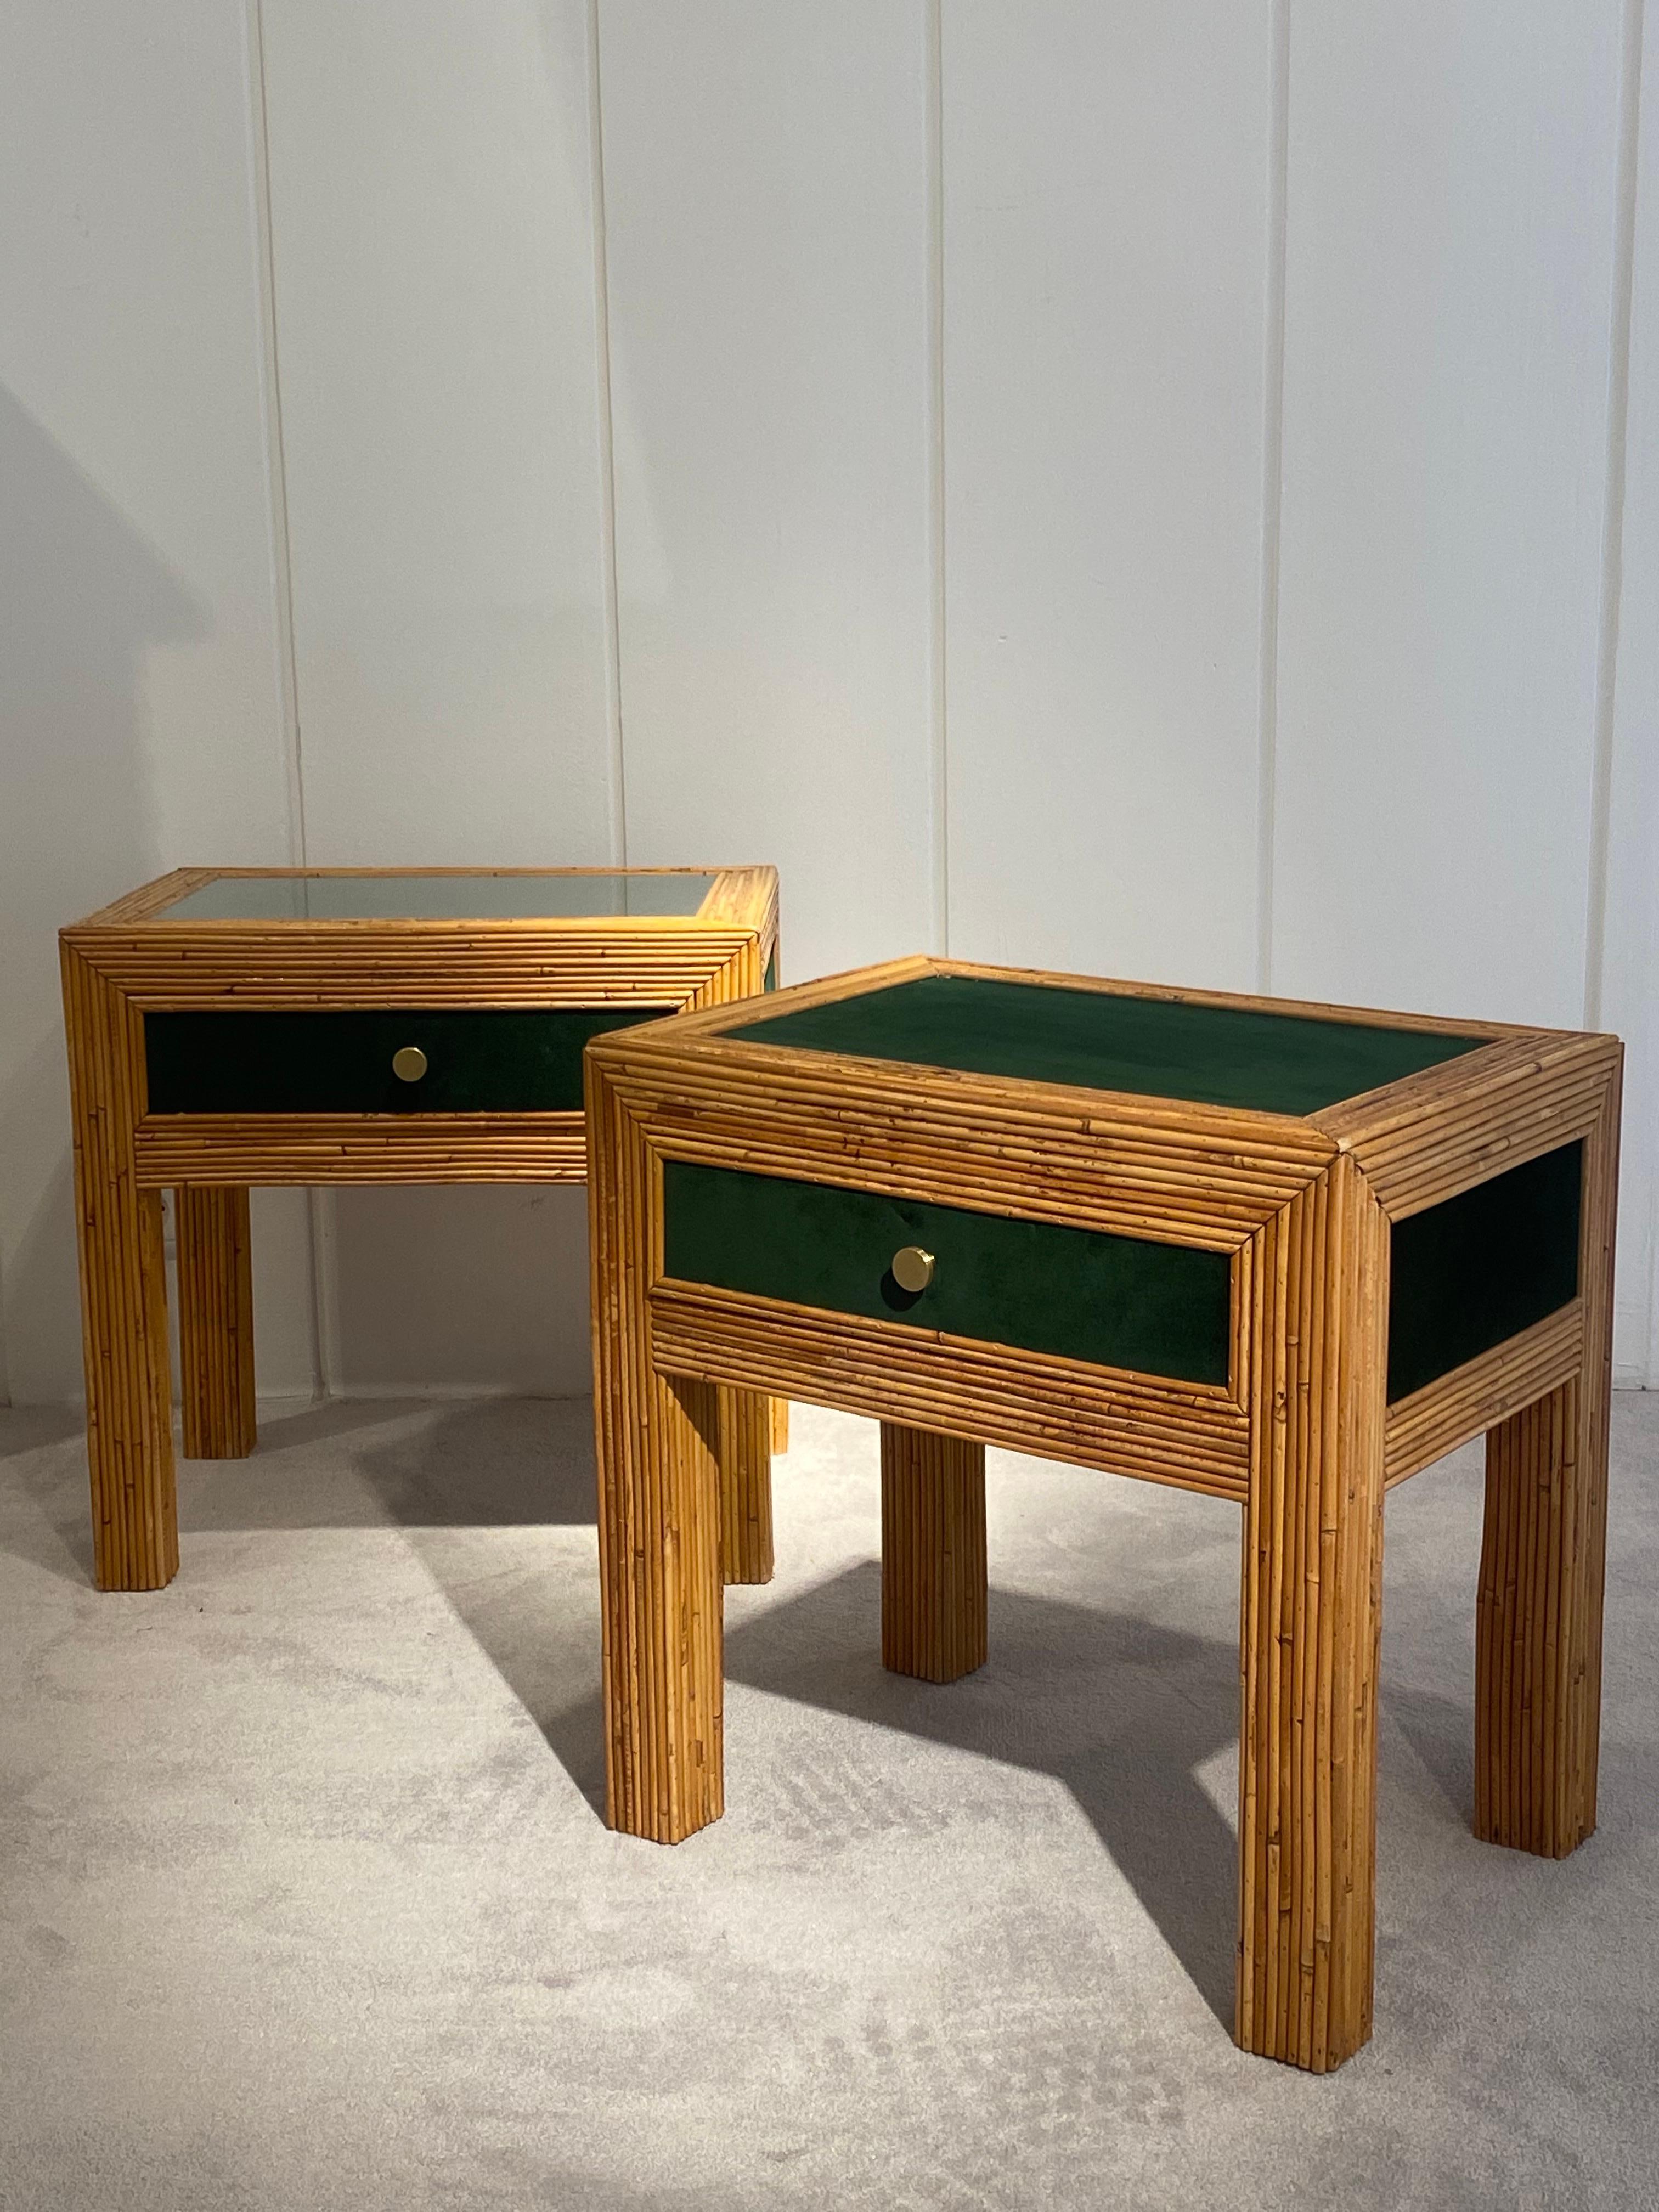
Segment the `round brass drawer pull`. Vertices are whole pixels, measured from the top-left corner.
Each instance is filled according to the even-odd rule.
[[[420,1047],[410,1045],[400,1048],[392,1055],[392,1065],[394,1074],[404,1083],[418,1082],[426,1073],[428,1066],[427,1055]]]
[[[933,1254],[919,1247],[912,1245],[902,1248],[896,1253],[890,1264],[892,1275],[900,1287],[907,1292],[918,1293],[927,1288],[933,1278],[936,1262]]]

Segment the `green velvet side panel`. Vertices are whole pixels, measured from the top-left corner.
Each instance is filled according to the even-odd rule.
[[[769,958],[764,974],[763,988],[764,992],[769,993],[777,989],[777,958],[775,947]]]
[[[1558,1310],[1577,1294],[1583,1145],[1575,1142],[1500,1175],[1392,1227],[1387,1397],[1393,1403]]]
[[[143,1017],[149,1109],[152,1113],[400,1113],[581,1110],[583,1104],[582,1054],[590,1037],[672,1012],[669,1006],[622,1009],[152,1012]],[[417,1045],[428,1054],[428,1073],[415,1083],[402,1082],[392,1070],[392,1054],[406,1045]]]
[[[749,1042],[844,1053],[985,1073],[1302,1115],[1480,1048],[1484,1039],[981,978],[927,976],[819,1006],[768,1016],[732,1031]]]
[[[679,1279],[1187,1381],[1225,1385],[1229,1377],[1231,1264],[1228,1255],[671,1160],[665,1167],[665,1273]],[[890,1273],[893,1255],[909,1243],[935,1254],[935,1279],[921,1293],[902,1292]]]

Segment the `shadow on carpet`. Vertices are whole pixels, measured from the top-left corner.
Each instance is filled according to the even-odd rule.
[[[1156,1626],[1141,1619],[994,1588],[990,1595],[990,1657],[985,1668],[954,1685],[935,1686],[888,1674],[879,1663],[879,1565],[867,1561],[727,1629],[726,1680],[938,1745],[1050,1776],[1066,1784],[1206,2003],[1231,2032],[1236,1951],[1236,1832],[1206,1789],[1197,1770],[1237,1744],[1238,1691],[1237,1648]],[[601,1700],[595,1695],[537,1718],[550,1747],[602,1819],[604,1802],[604,1741]],[[727,1808],[739,1808],[745,1778],[727,1751]],[[489,1656],[514,1685],[514,1654],[493,1650]]]

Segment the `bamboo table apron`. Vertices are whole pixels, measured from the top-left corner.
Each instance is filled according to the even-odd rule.
[[[174,1188],[185,1453],[198,1457],[244,1456],[256,1443],[248,1186],[581,1181],[585,1176],[580,1054],[588,1038],[611,1027],[759,993],[776,981],[777,877],[770,866],[721,870],[177,870],[60,933],[72,1110],[96,1581],[104,1589],[157,1589],[179,1566],[161,1193]],[[732,1581],[765,1581],[771,1573],[769,1409],[763,1399],[722,1393],[719,1446],[729,1503],[725,1571]]]
[[[718,1392],[780,1392],[880,1419],[884,1663],[946,1682],[987,1657],[986,1443],[1237,1500],[1243,1510],[1237,2041],[1247,2050],[1321,2072],[1342,2063],[1371,2033],[1376,1735],[1383,1495],[1482,1431],[1487,1437],[1485,1531],[1477,1598],[1476,1833],[1546,1856],[1569,1853],[1594,1827],[1598,1743],[1613,1257],[1622,1048],[1617,1038],[1207,994],[914,959],[598,1038],[586,1050],[609,1815],[616,1828],[674,1843],[723,1810]]]

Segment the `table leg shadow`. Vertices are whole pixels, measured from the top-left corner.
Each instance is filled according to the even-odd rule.
[[[1094,1610],[1027,1592],[991,1589],[988,1607],[990,1660],[970,1676],[944,1686],[886,1670],[881,1663],[882,1573],[871,1560],[726,1628],[726,1681],[1063,1782],[1211,2010],[1231,2030],[1236,1938],[1237,1835],[1199,1771],[1237,1740],[1238,1698],[1237,1646],[1164,1628],[1133,1614]],[[598,1692],[537,1717],[550,1747],[602,1820],[605,1808],[604,1717]],[[518,1668],[511,1653],[491,1652],[510,1682]],[[1215,1788],[1230,1802],[1235,1787],[1231,1765]],[[732,1809],[741,1820],[746,1789],[737,1777]],[[750,1778],[763,1802],[771,1796],[763,1778]]]

